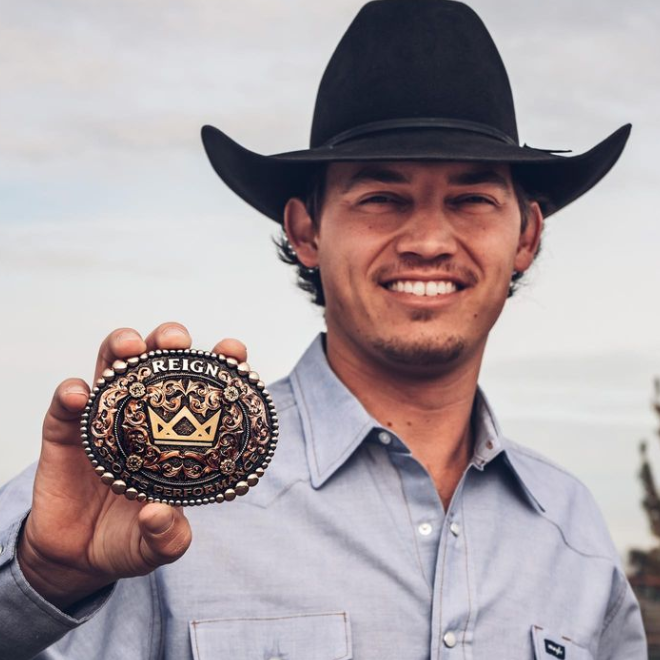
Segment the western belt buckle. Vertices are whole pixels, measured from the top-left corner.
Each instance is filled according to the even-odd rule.
[[[140,502],[161,502],[175,506],[199,505],[233,500],[257,484],[272,459],[278,439],[279,429],[274,403],[264,384],[248,364],[223,355],[197,350],[157,350],[114,362],[111,369],[105,369],[91,393],[81,421],[82,445],[96,473],[115,493]]]

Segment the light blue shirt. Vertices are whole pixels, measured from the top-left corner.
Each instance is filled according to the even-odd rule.
[[[281,439],[272,465],[258,486],[236,502],[188,509],[195,540],[184,558],[143,578],[120,580],[109,594],[102,594],[65,614],[40,598],[23,579],[15,559],[16,534],[29,506],[32,469],[4,487],[0,496],[0,660],[16,660],[33,657],[53,659],[190,660],[546,660],[641,660],[648,657],[639,610],[600,514],[589,492],[578,480],[536,454],[504,438],[482,393],[478,390],[474,409],[475,453],[445,512],[431,477],[400,440],[371,417],[331,371],[318,337],[289,376],[271,387],[281,422]]]

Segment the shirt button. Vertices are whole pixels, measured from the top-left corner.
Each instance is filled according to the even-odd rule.
[[[456,645],[457,641],[455,633],[452,631],[447,631],[443,637],[443,641],[446,647],[452,648]]]
[[[392,439],[389,433],[385,432],[386,431],[382,431],[378,434],[378,438],[380,442],[384,445],[388,445],[391,443]]]
[[[450,530],[453,535],[457,537],[460,533],[461,529],[460,525],[456,522],[452,522],[450,525]]]
[[[418,526],[418,532],[423,536],[427,536],[431,534],[433,530],[432,525],[428,523],[423,523]]]

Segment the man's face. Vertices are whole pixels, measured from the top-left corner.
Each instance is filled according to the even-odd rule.
[[[293,235],[294,245],[306,265],[319,267],[325,295],[328,338],[363,356],[420,370],[451,364],[472,357],[479,361],[489,332],[501,312],[514,270],[523,271],[531,264],[540,234],[541,214],[535,206],[527,228],[521,232],[521,215],[508,166],[479,163],[417,162],[395,162],[387,163],[335,163],[329,167],[321,216],[302,242]],[[286,223],[290,234],[296,232],[291,222]],[[299,203],[297,213],[304,213]]]

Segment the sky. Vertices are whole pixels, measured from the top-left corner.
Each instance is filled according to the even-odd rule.
[[[0,2],[0,371],[1,483],[38,456],[41,420],[57,383],[72,374],[90,379],[99,342],[114,328],[128,325],[146,333],[165,320],[179,320],[191,330],[196,348],[209,348],[222,336],[239,336],[249,347],[251,364],[270,382],[286,374],[324,323],[322,315],[293,284],[293,273],[276,259],[272,243],[277,226],[234,196],[215,175],[203,153],[198,131],[203,124],[214,124],[246,147],[264,154],[306,148],[317,86],[330,54],[362,3],[351,0],[245,0],[237,2],[202,0],[73,0]],[[619,164],[594,190],[548,220],[542,253],[491,335],[481,380],[508,436],[545,454],[577,475],[592,489],[620,550],[653,544],[640,508],[638,441],[651,441],[651,457],[660,471],[660,453],[651,406],[653,376],[660,375],[659,246],[660,173],[656,154],[660,145],[660,5],[654,0],[579,0],[474,0],[471,5],[487,23],[505,61],[514,91],[521,141],[535,147],[583,152],[629,121],[634,125],[630,142]]]

